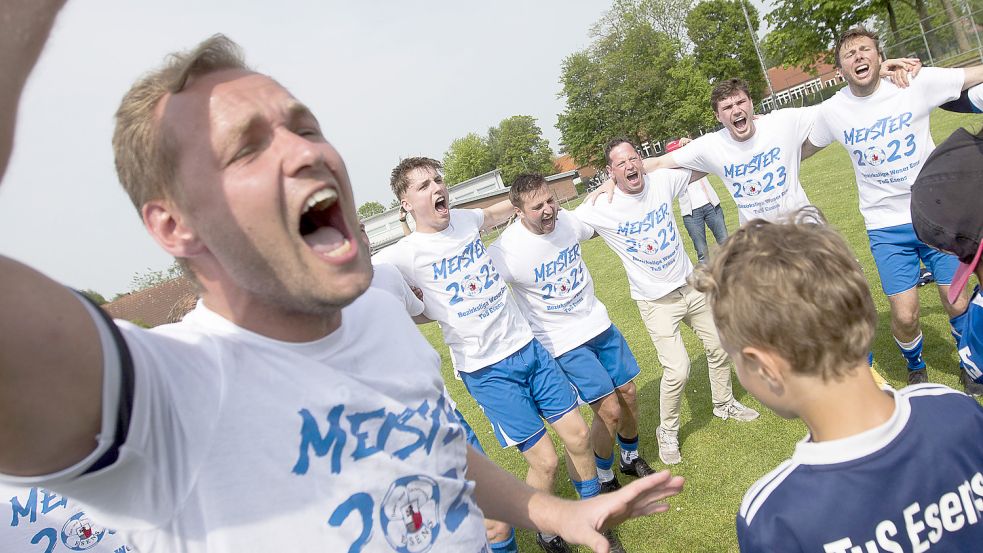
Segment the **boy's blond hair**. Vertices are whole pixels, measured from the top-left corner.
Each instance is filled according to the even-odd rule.
[[[818,375],[825,379],[842,377],[869,353],[877,321],[877,314],[866,279],[853,254],[842,237],[828,225],[818,208],[803,208],[781,224],[754,219],[729,237],[708,265],[697,270],[693,277],[693,287],[707,294],[721,338],[734,351],[750,346],[774,352],[789,362],[793,371],[803,374]]]

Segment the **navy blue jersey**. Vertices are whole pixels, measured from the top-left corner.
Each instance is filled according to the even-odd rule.
[[[970,300],[969,306],[965,312],[950,320],[957,339],[957,348],[962,367],[977,383],[983,384],[983,295],[979,292],[981,287],[977,286]]]
[[[939,384],[921,384],[894,392],[896,411],[885,424],[849,438],[815,443],[808,437],[798,444],[792,458],[755,483],[746,493],[737,518],[738,541],[742,552],[900,553],[932,551],[966,552],[983,550],[983,409],[974,399]]]

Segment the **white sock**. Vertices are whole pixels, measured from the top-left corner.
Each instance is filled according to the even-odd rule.
[[[615,477],[613,469],[605,469],[597,468],[597,472],[598,476],[600,482],[608,482],[612,481]]]

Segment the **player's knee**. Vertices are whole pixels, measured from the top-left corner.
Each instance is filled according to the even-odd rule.
[[[616,394],[611,394],[600,400],[597,406],[596,414],[604,423],[609,428],[616,428],[620,422],[621,414],[621,408]]]
[[[897,331],[906,335],[912,335],[918,332],[918,309],[905,306],[900,306],[892,311],[892,324]]]
[[[559,459],[555,450],[553,447],[548,435],[544,435],[540,440],[542,442],[527,451],[525,456],[530,470],[545,476],[550,480],[554,479],[558,467]]]
[[[965,312],[969,305],[969,298],[967,294],[963,293],[957,297],[956,302],[949,303],[947,298],[943,297],[941,302],[949,317],[951,318],[959,315]]]
[[[637,393],[637,389],[634,382],[628,382],[628,383],[618,388],[617,393],[621,400],[628,405],[633,405],[636,403]]]
[[[503,522],[490,519],[485,519],[486,536],[489,543],[495,543],[504,541],[509,538],[511,531],[511,526],[508,524]]]

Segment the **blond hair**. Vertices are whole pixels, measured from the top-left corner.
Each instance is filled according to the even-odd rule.
[[[697,270],[692,279],[693,287],[707,294],[721,338],[733,349],[739,351],[749,346],[772,351],[787,360],[794,372],[820,376],[825,379],[843,376],[869,353],[877,320],[877,314],[866,279],[853,254],[842,237],[828,225],[818,209],[809,207],[799,211],[786,222],[778,224],[758,219],[746,224],[728,239],[708,265]]]
[[[164,129],[156,113],[157,107],[167,95],[180,92],[195,78],[226,69],[248,69],[239,45],[223,35],[217,34],[205,40],[192,50],[173,53],[167,57],[161,67],[141,77],[124,96],[116,113],[116,123],[112,142],[117,172],[121,183],[138,212],[148,201],[165,198],[172,199],[181,205],[177,185],[177,155],[173,139]]]

